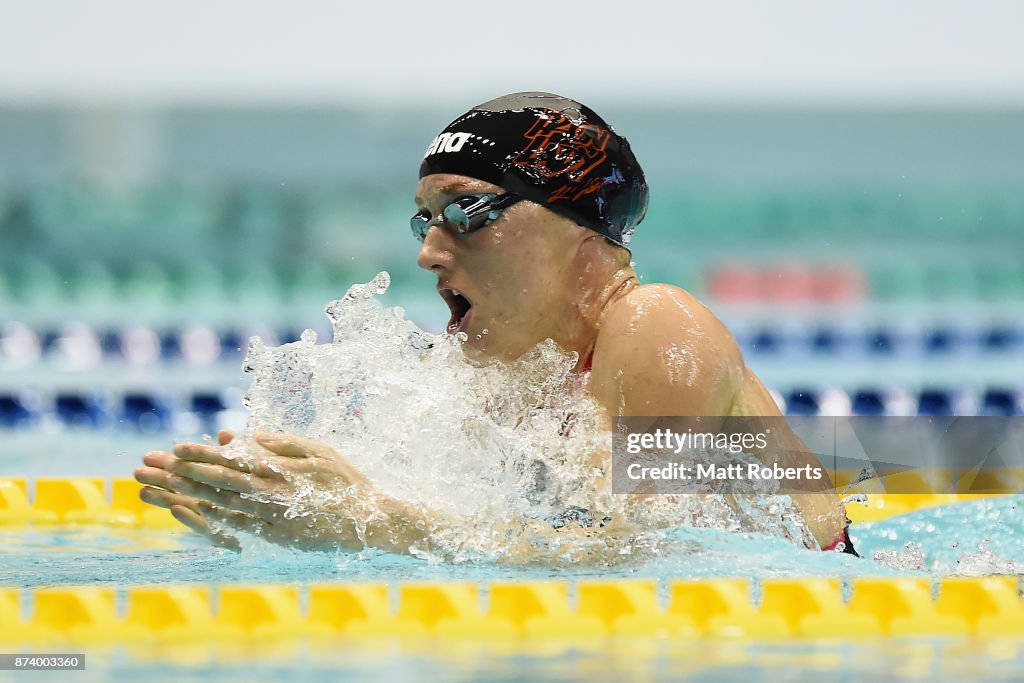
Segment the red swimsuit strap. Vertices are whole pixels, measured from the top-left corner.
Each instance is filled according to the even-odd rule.
[[[842,533],[837,539],[827,546],[821,549],[824,551],[835,551],[840,543],[842,543],[844,547],[842,552],[848,554],[854,555],[856,557],[861,557],[854,548],[849,535],[849,525],[847,524]]]

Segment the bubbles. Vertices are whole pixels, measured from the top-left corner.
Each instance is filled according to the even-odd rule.
[[[390,286],[390,275],[386,271],[382,271],[378,275],[374,277],[370,284],[373,288],[375,294],[380,295],[384,294]]]
[[[927,569],[924,555],[921,548],[911,541],[905,542],[905,551],[891,550],[882,550],[874,553],[874,560],[892,569],[923,571],[929,569],[938,573],[962,576],[1018,575],[1017,565],[996,555],[990,548],[990,539],[983,539],[979,545],[979,553],[966,552],[960,555],[955,566],[951,572],[937,564]],[[951,548],[955,550],[959,543],[952,543]]]
[[[1014,575],[1019,573],[1017,566],[1014,562],[1005,560],[997,556],[990,548],[990,539],[984,539],[979,545],[979,553],[963,553],[957,561],[956,574],[964,576],[983,576],[1004,574],[1009,575]]]
[[[893,569],[909,571],[925,571],[925,565],[924,557],[920,547],[916,546],[913,542],[907,541],[904,546],[905,551],[893,550],[881,550],[874,553],[873,558],[876,562]]]

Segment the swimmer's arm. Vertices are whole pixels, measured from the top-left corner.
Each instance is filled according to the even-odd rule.
[[[847,518],[845,508],[834,490],[829,474],[825,471],[821,480],[814,482],[812,491],[792,495],[810,530],[821,547],[825,547],[835,542],[843,532]],[[804,466],[821,467],[820,461],[784,420],[772,421],[775,436],[770,443],[775,449],[770,458],[784,466],[800,468]],[[743,390],[739,392],[730,409],[730,414],[738,416],[782,417],[782,412],[756,374],[748,370],[745,377]]]
[[[657,416],[726,416],[781,417],[779,408],[754,373],[747,368],[737,344],[725,326],[705,307],[685,292],[671,286],[654,285],[636,290],[615,305],[609,312],[595,348],[591,381],[593,395],[609,414],[609,429],[612,416],[650,417],[652,425]],[[809,493],[794,496],[813,534],[822,546],[831,543],[841,532],[845,514],[836,496],[830,493]],[[782,464],[796,466],[819,464],[788,426],[779,436],[777,460]]]
[[[652,285],[639,288],[618,302],[608,311],[599,334],[592,361],[591,388],[594,397],[604,408],[610,420],[614,416],[726,416],[744,374],[743,358],[731,334],[711,312],[681,289],[665,285]]]
[[[137,480],[147,485],[142,492],[143,501],[170,510],[180,521],[215,544],[239,551],[237,532],[249,532],[275,544],[307,550],[361,550],[368,546],[388,552],[449,561],[457,556],[478,556],[517,565],[577,563],[604,565],[622,559],[616,534],[621,524],[585,529],[571,523],[555,530],[550,521],[510,515],[504,532],[508,543],[488,537],[481,548],[459,531],[474,521],[450,516],[382,494],[327,445],[288,435],[261,435],[253,442],[261,446],[244,465],[238,457],[226,458],[223,449],[207,444],[177,444],[173,452],[152,452],[144,458],[145,466],[136,471]],[[310,500],[330,501],[302,516],[286,515],[289,499],[294,500],[294,489],[285,485],[290,478],[318,488]],[[338,499],[336,493],[343,486],[352,494]],[[221,443],[230,443],[232,435],[222,435]]]

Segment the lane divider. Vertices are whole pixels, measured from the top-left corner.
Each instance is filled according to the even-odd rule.
[[[757,602],[747,579],[676,580],[668,582],[668,605],[660,605],[658,582],[642,580],[498,582],[481,585],[469,582],[402,583],[394,588],[397,606],[392,610],[389,585],[377,583],[314,585],[306,589],[291,585],[137,586],[118,589],[98,586],[28,589],[29,614],[22,614],[20,589],[0,588],[0,644],[115,643],[193,643],[234,640],[279,641],[294,638],[332,638],[433,637],[462,640],[590,641],[611,636],[672,639],[702,638],[756,640],[893,638],[898,637],[1000,637],[1024,639],[1024,610],[1017,576],[972,578],[855,578],[849,581],[850,600],[845,600],[843,582],[835,577],[762,580]]]
[[[870,493],[897,493],[903,495],[934,495],[940,493],[950,493],[964,495],[986,495],[1015,493],[1024,489],[1024,468],[1006,467],[980,470],[966,470],[960,471],[947,468],[917,468],[896,472],[883,472],[877,476],[854,485],[852,491]],[[840,469],[830,473],[838,490],[843,490],[859,477],[861,471]]]
[[[154,529],[185,529],[167,510],[148,505],[138,497],[142,486],[133,479],[117,478],[111,480],[108,493],[107,481],[102,478],[73,477],[69,478],[37,478],[31,482],[24,478],[0,478],[0,525],[21,524],[87,524]]]
[[[90,524],[151,529],[180,529],[185,528],[168,511],[148,505],[139,498],[140,484],[133,479],[117,478],[107,481],[101,478],[38,478],[31,482],[25,478],[0,478],[0,525],[23,524]],[[853,522],[872,522],[930,507],[1008,494],[974,493],[892,493],[878,492],[878,480],[871,480],[853,488],[852,492],[867,492],[867,503],[854,502],[847,505],[847,512]],[[1002,486],[1019,474],[1016,469],[1002,472],[981,473],[989,483],[1000,482]],[[934,481],[935,474],[907,473],[898,490],[905,490],[910,478]]]

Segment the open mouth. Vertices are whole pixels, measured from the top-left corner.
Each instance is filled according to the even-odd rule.
[[[447,326],[447,333],[452,334],[462,331],[467,327],[473,304],[467,297],[457,290],[449,288],[442,288],[438,291],[448,305],[451,312],[451,317]]]

